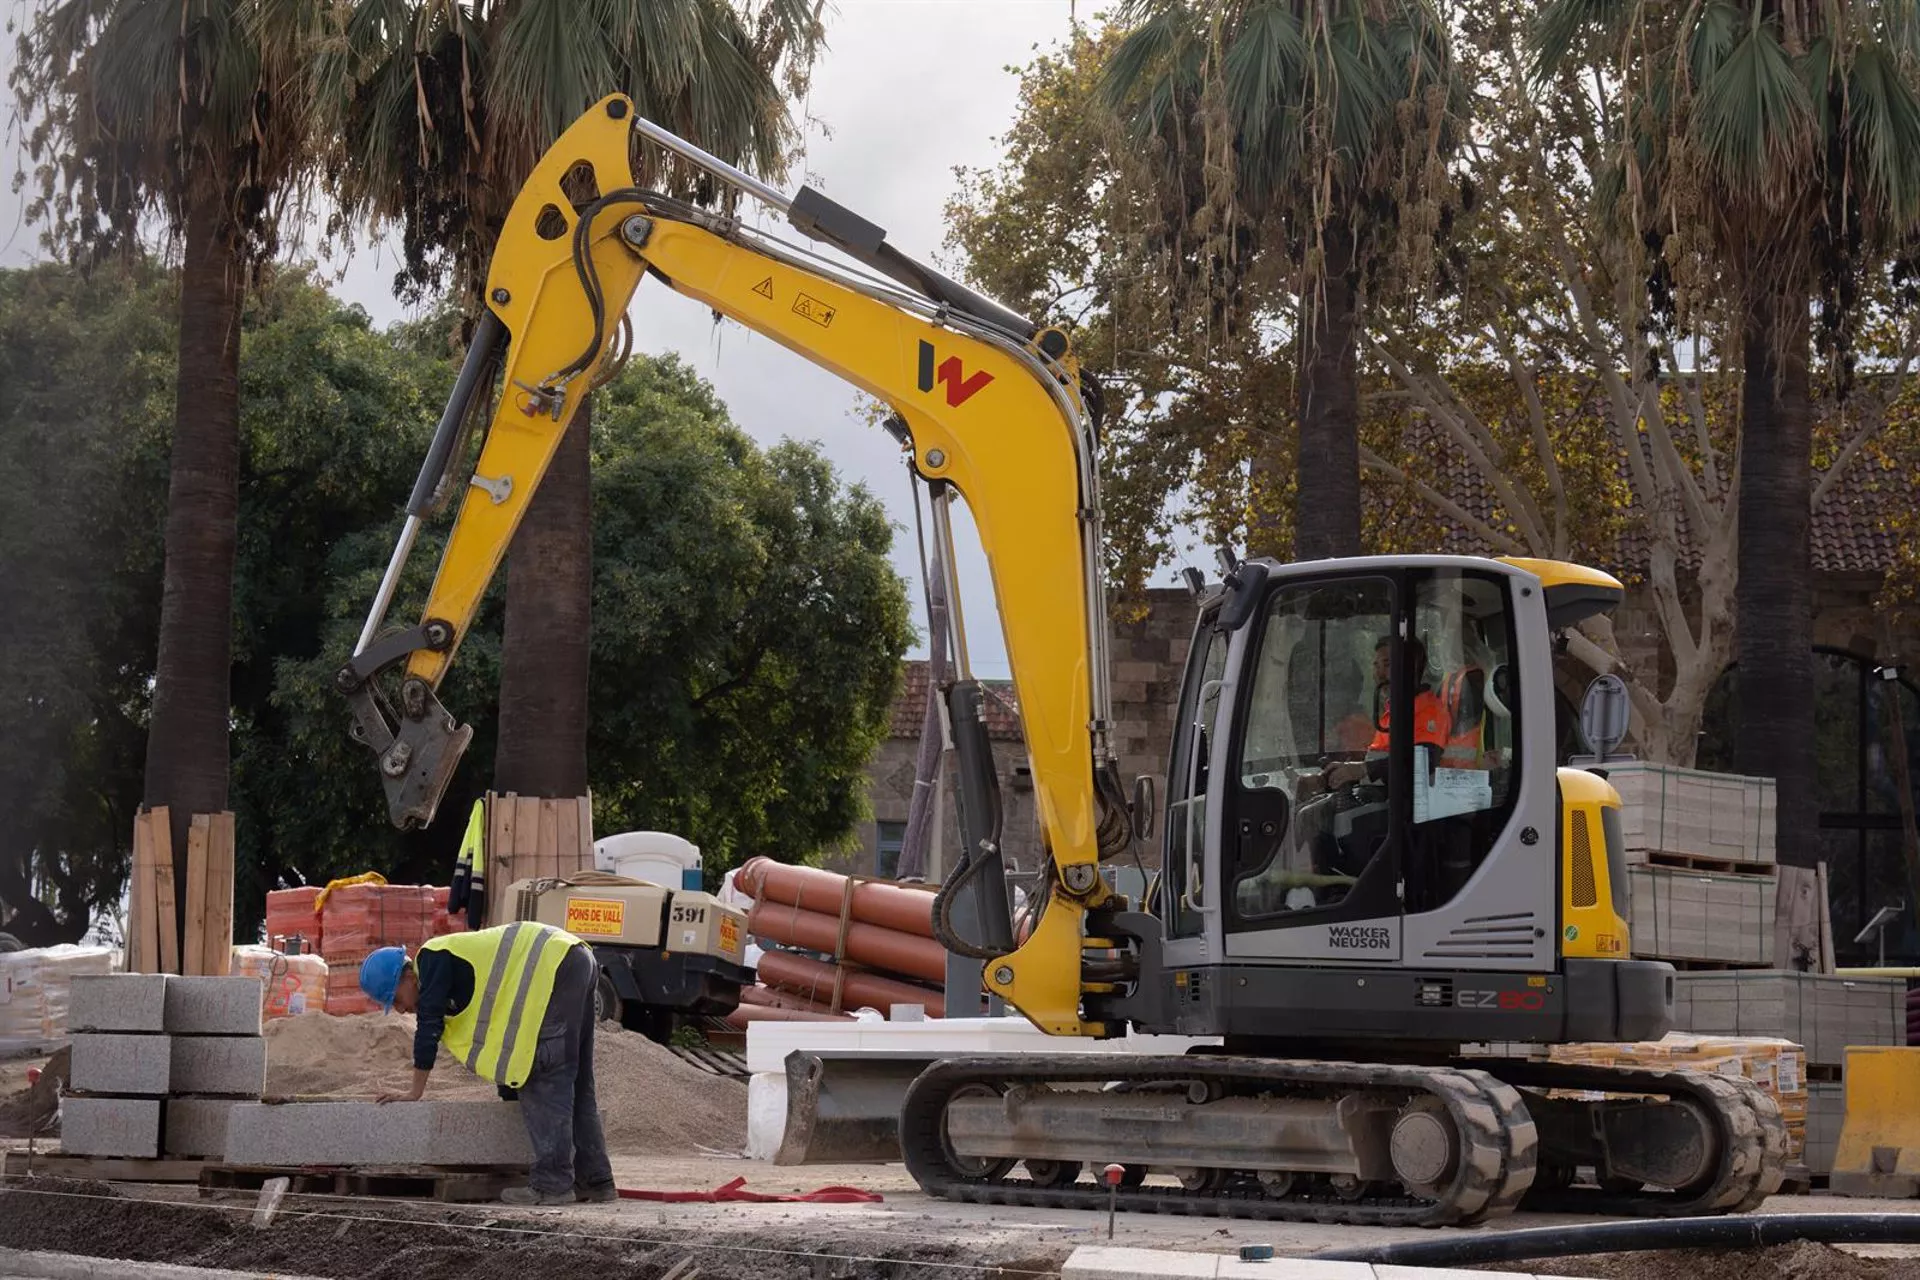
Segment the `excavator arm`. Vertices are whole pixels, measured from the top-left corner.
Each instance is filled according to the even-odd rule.
[[[487,283],[487,307],[409,505],[406,524],[355,654],[336,679],[355,709],[355,735],[377,753],[393,821],[403,827],[428,824],[469,736],[435,694],[562,436],[587,393],[619,357],[621,319],[645,274],[791,349],[888,405],[922,478],[956,490],[973,512],[992,577],[1027,740],[1040,820],[1053,863],[1049,903],[1024,944],[987,962],[986,984],[1048,1033],[1102,1035],[1110,1029],[1082,1018],[1081,996],[1111,988],[1085,979],[1082,951],[1114,944],[1085,936],[1084,915],[1108,897],[1097,862],[1130,834],[1108,743],[1107,636],[1100,562],[1099,494],[1090,399],[1062,331],[1039,328],[902,255],[878,228],[807,188],[790,200],[634,115],[630,100],[615,94],[595,105],[561,136],[527,180],[504,224]],[[783,212],[798,230],[831,244],[886,279],[838,268],[730,219],[633,186],[633,154],[643,136]],[[500,390],[419,624],[382,633],[381,626],[416,533],[461,467],[463,430],[482,415],[496,377]],[[383,691],[381,676],[398,672],[397,699]]]

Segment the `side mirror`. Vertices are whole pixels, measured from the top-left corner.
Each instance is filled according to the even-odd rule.
[[[1131,809],[1136,837],[1143,841],[1152,839],[1156,829],[1158,804],[1157,793],[1158,787],[1156,778],[1152,775],[1137,775],[1134,782]]]

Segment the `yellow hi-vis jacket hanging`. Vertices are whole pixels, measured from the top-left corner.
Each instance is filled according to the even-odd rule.
[[[485,881],[486,805],[484,799],[477,799],[472,807],[468,824],[459,851],[450,887],[447,911],[451,914],[466,910],[469,928],[479,927],[484,923]]]
[[[467,962],[475,972],[475,996],[464,1009],[446,1017],[442,1041],[451,1054],[479,1077],[517,1089],[530,1074],[540,1027],[553,991],[556,969],[571,948],[585,944],[564,930],[524,920],[490,929],[445,935],[423,943],[420,950],[441,949]]]

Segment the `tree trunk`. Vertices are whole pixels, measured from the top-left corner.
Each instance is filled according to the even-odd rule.
[[[1777,848],[1781,863],[1809,868],[1818,861],[1814,742],[1815,726],[1810,549],[1810,408],[1807,307],[1804,298],[1790,294],[1759,297],[1750,303],[1743,334],[1745,363],[1740,450],[1735,646],[1738,675],[1736,767],[1747,775],[1775,777],[1778,789]]]
[[[1310,288],[1302,301],[1303,343],[1298,394],[1298,449],[1294,559],[1306,560],[1355,555],[1361,551],[1358,427],[1359,401],[1355,343],[1357,324],[1355,291],[1350,276],[1353,260],[1353,237],[1345,222],[1334,221],[1324,231],[1326,266],[1317,294]]]
[[[162,607],[144,773],[144,803],[169,806],[179,902],[184,905],[187,839],[192,814],[221,812],[228,806],[231,681],[232,586],[236,545],[239,436],[238,365],[243,276],[231,252],[225,202],[212,198],[192,205],[187,212],[181,280],[176,412],[171,448]]]
[[[494,789],[532,796],[560,798],[586,795],[592,560],[590,402],[583,404],[563,438],[511,544],[508,561]]]

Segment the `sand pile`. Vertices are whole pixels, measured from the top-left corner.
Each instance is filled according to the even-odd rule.
[[[670,1050],[634,1033],[603,1027],[596,1036],[595,1067],[597,1095],[610,1152],[616,1155],[698,1154],[701,1148],[736,1153],[744,1144],[746,1090],[744,1082],[716,1077],[678,1058]],[[410,1084],[414,1020],[411,1016],[372,1014],[340,1017],[314,1014],[271,1021],[267,1026],[269,1095],[368,1095],[402,1090]],[[456,1101],[496,1097],[493,1086],[474,1077],[442,1050],[426,1096]]]

